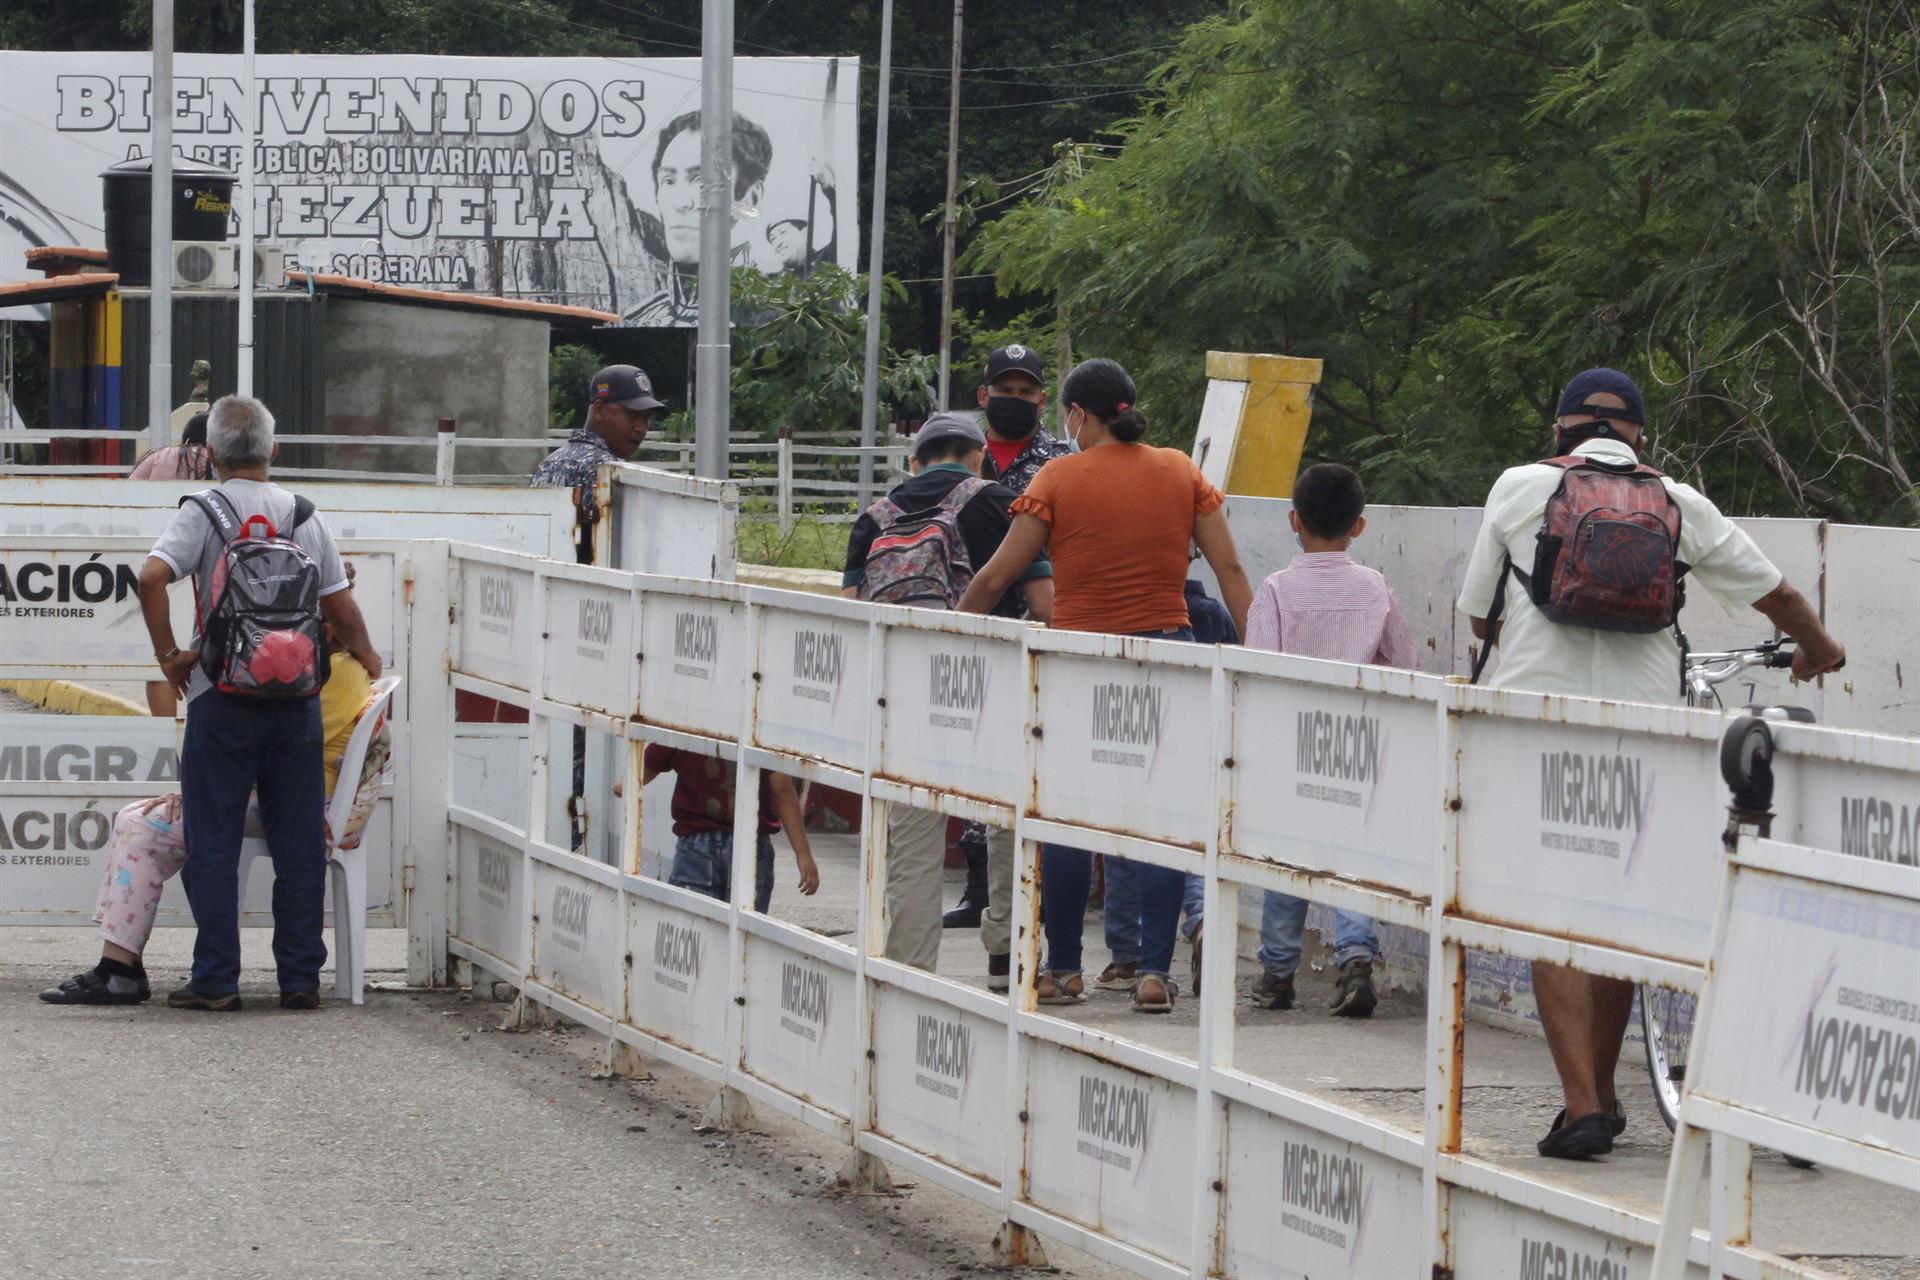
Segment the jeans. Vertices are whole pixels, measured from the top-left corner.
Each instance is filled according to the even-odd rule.
[[[677,838],[674,860],[668,878],[669,883],[724,901],[731,901],[732,832],[718,829],[693,832]],[[754,910],[765,914],[770,905],[774,874],[774,847],[770,835],[761,833],[756,843]]]
[[[1138,870],[1135,864],[1119,858],[1107,858],[1105,864],[1104,934],[1113,964],[1138,966],[1141,958],[1142,938]],[[1190,941],[1199,927],[1203,916],[1204,881],[1197,875],[1186,875],[1183,888],[1181,936]]]
[[[321,718],[318,697],[283,700],[241,697],[210,689],[189,702],[181,760],[182,808],[188,859],[181,878],[197,927],[191,981],[196,989],[216,997],[237,991],[241,963],[237,870],[250,796],[257,792],[260,816],[274,867],[272,906],[275,926],[272,946],[282,992],[318,992],[320,970],[327,956],[323,933],[327,860]]]
[[[1047,970],[1060,973],[1077,972],[1082,968],[1082,934],[1091,881],[1091,854],[1084,850],[1052,845],[1042,845],[1042,918],[1047,941]],[[1185,888],[1186,873],[1150,864],[1132,865],[1114,857],[1107,860],[1110,913],[1116,868],[1127,868],[1118,875],[1133,882],[1138,908],[1120,907],[1123,933],[1128,919],[1138,919],[1138,972],[1163,977],[1169,976]],[[1135,633],[1143,638],[1194,641],[1192,629],[1184,627],[1176,630]]]
[[[1305,899],[1268,890],[1264,895],[1258,958],[1267,974],[1277,977],[1291,977],[1297,970],[1301,957],[1304,924],[1309,904]],[[1379,953],[1379,942],[1370,918],[1345,910],[1335,910],[1335,963],[1337,968],[1354,959],[1376,960]]]

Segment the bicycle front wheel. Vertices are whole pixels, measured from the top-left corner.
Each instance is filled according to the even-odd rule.
[[[1648,1068],[1658,1109],[1669,1130],[1674,1130],[1678,1122],[1680,1098],[1683,1089],[1695,1011],[1695,1000],[1692,995],[1667,988],[1643,985],[1639,989],[1642,1028],[1646,1047]]]

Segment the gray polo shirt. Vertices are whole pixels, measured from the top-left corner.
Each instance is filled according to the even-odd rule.
[[[217,530],[197,503],[183,503],[149,553],[169,566],[173,581],[192,575],[196,597],[196,632],[185,648],[198,649],[202,642],[198,625],[198,601],[205,598],[222,544]],[[295,495],[273,483],[235,478],[216,486],[242,522],[255,515],[264,515],[283,536],[294,516]],[[323,516],[317,512],[291,533],[291,540],[308,554],[319,568],[322,597],[347,588],[348,583],[342,558]],[[193,669],[187,695],[188,702],[212,686],[198,663]]]

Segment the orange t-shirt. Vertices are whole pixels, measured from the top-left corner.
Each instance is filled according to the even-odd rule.
[[[1040,518],[1050,526],[1048,551],[1055,573],[1053,628],[1115,634],[1171,630],[1190,625],[1184,592],[1195,518],[1221,507],[1224,497],[1179,450],[1135,444],[1111,444],[1047,461],[1011,511]]]

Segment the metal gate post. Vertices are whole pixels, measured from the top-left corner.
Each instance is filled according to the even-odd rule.
[[[1448,913],[1457,896],[1459,811],[1465,799],[1459,794],[1457,688],[1450,687],[1437,703],[1441,812],[1428,917],[1429,953],[1427,1055],[1424,1084],[1423,1237],[1428,1275],[1451,1275],[1450,1195],[1439,1177],[1439,1156],[1458,1152],[1461,1145],[1461,1094],[1463,1073],[1465,949],[1448,938]]]
[[[860,1147],[860,1136],[874,1129],[873,1066],[877,1050],[871,989],[866,970],[867,956],[883,950],[884,892],[889,849],[886,823],[891,804],[874,800],[871,788],[884,735],[884,684],[886,631],[876,620],[868,623],[867,727],[862,779],[860,853],[860,891],[857,899],[854,959],[856,1026],[860,1038],[855,1057],[855,1085],[848,1126],[852,1149],[838,1177],[838,1183],[860,1194],[892,1194],[893,1184],[884,1162]],[[782,436],[782,459],[790,458],[790,441]]]
[[[1013,1220],[1012,1207],[1025,1193],[1029,1132],[1026,1050],[1019,1028],[1020,1016],[1036,1009],[1033,984],[1038,971],[1039,943],[1039,851],[1026,832],[1026,814],[1034,807],[1038,764],[1042,744],[1036,676],[1036,658],[1030,648],[1030,629],[1022,638],[1022,654],[1025,676],[1024,777],[1014,805],[1014,851],[1009,988],[1007,999],[1007,1095],[1001,1104],[1008,1129],[1001,1179],[1002,1222],[991,1244],[995,1265],[1008,1268],[1047,1267],[1044,1251],[1038,1235]]]
[[[396,618],[396,631],[405,630],[407,662],[400,694],[405,699],[406,751],[398,767],[407,784],[397,788],[396,805],[401,820],[395,825],[405,832],[402,863],[413,872],[406,898],[409,985],[420,986],[444,984],[448,977],[447,939],[458,902],[453,887],[456,860],[451,856],[452,835],[448,815],[454,746],[451,671],[453,667],[449,544],[444,541],[414,541],[402,573],[406,610]]]
[[[1228,783],[1232,748],[1231,683],[1215,648],[1210,676],[1212,820],[1207,829],[1204,852],[1202,931],[1212,921],[1213,945],[1202,945],[1196,1093],[1197,1115],[1191,1277],[1202,1280],[1221,1264],[1222,1230],[1226,1212],[1226,1110],[1214,1090],[1214,1071],[1233,1064],[1235,980],[1239,916],[1239,887],[1220,880],[1220,843],[1234,789]]]
[[[728,972],[722,1088],[705,1110],[704,1123],[717,1128],[746,1129],[754,1124],[750,1099],[735,1086],[744,1059],[745,937],[739,923],[743,893],[750,904],[755,876],[748,874],[731,875],[728,908]],[[753,849],[757,842],[758,769],[750,775],[745,756],[754,740],[758,698],[761,685],[760,661],[761,605],[746,599],[746,651],[751,668],[750,677],[743,683],[741,723],[737,734],[734,827],[736,851],[743,849],[738,840],[743,829],[753,833],[745,849]],[[749,809],[753,812],[744,827],[741,814]],[[747,866],[736,852],[736,867]]]

